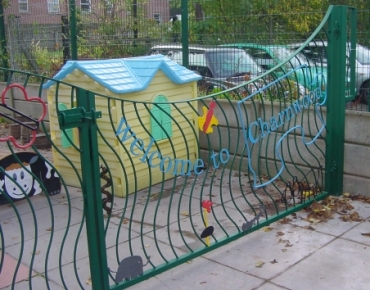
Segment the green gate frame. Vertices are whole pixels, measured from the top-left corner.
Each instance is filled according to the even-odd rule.
[[[77,89],[77,102],[78,108],[59,112],[59,120],[61,129],[68,129],[78,127],[80,131],[81,145],[81,153],[83,184],[83,190],[90,259],[90,266],[93,289],[112,289],[116,290],[125,288],[156,275],[196,257],[215,249],[245,235],[243,232],[221,240],[216,244],[200,249],[154,269],[147,271],[144,275],[133,280],[108,287],[108,272],[103,219],[101,207],[101,198],[99,172],[99,158],[96,119],[102,115],[95,110],[94,96],[86,90]],[[344,139],[345,107],[345,83],[337,80],[345,80],[346,74],[347,15],[350,9],[351,41],[351,48],[356,42],[355,28],[356,18],[356,9],[343,6],[330,6],[327,13],[317,31],[321,29],[324,24],[328,22],[328,52],[329,58],[327,112],[327,122],[326,126],[327,136],[326,151],[327,155],[325,167],[326,171],[326,192],[317,199],[322,199],[330,195],[341,195],[343,190]],[[265,226],[309,205],[306,203],[260,223],[251,230],[253,231]],[[354,59],[355,50],[351,50],[351,60]]]
[[[259,223],[246,231],[241,231],[218,240],[211,245],[196,250],[148,270],[141,276],[129,281],[122,282],[116,285],[109,285],[110,270],[108,268],[103,211],[102,210],[102,194],[101,190],[98,142],[98,132],[97,119],[102,118],[102,113],[96,110],[94,93],[82,88],[73,87],[77,103],[77,107],[67,110],[58,110],[58,118],[60,129],[65,130],[75,128],[79,129],[80,146],[79,151],[81,163],[82,183],[82,190],[84,206],[84,216],[86,220],[86,225],[92,287],[97,290],[108,289],[118,290],[123,289],[147,279],[238,239],[253,231],[257,230],[310,205],[313,202],[325,198],[330,195],[340,196],[343,191],[343,183],[345,120],[345,102],[354,98],[355,61],[356,29],[356,8],[344,6],[330,6],[323,20],[313,35],[318,34],[325,25],[327,29],[328,45],[328,72],[327,99],[326,106],[327,110],[326,127],[325,191],[316,197],[286,210]],[[350,62],[351,74],[351,94],[346,97],[344,81],[337,81],[346,79],[346,50],[349,35],[351,48]],[[72,58],[77,59],[77,45],[72,50]],[[75,9],[75,0],[70,0],[71,9]],[[4,32],[0,31],[0,40],[2,46],[4,42],[2,38]],[[71,32],[72,38],[76,37],[76,30]],[[312,40],[311,36],[303,45],[307,44]],[[4,77],[9,72],[5,69]],[[349,32],[347,25],[351,26]]]

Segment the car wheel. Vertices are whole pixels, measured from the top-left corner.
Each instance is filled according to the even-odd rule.
[[[357,101],[359,103],[367,105],[368,104],[369,90],[369,84],[370,84],[369,80],[367,81],[366,81],[361,85],[358,98]]]

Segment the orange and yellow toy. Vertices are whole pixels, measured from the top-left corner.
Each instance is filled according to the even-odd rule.
[[[218,121],[216,117],[214,115],[214,110],[216,106],[216,104],[214,100],[210,102],[209,107],[209,111],[204,105],[203,108],[203,116],[199,116],[198,118],[198,122],[200,130],[208,134],[213,132],[213,125],[218,125]]]

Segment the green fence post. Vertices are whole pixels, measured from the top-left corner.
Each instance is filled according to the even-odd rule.
[[[62,129],[79,128],[81,164],[82,182],[82,189],[84,204],[84,213],[86,220],[86,227],[92,286],[96,290],[102,290],[109,289],[109,284],[107,258],[105,241],[104,220],[103,215],[99,160],[96,119],[101,117],[101,112],[95,112],[95,101],[94,94],[88,91],[76,87],[77,107],[69,110],[59,111],[58,116],[60,127]]]
[[[347,20],[347,16],[348,8],[344,6],[334,6],[329,19],[328,36],[328,73],[327,96],[326,105],[327,103],[327,121],[326,125],[327,131],[326,145],[325,184],[325,190],[330,194],[335,195],[339,195],[343,193],[343,176],[344,158],[345,102],[346,63]]]
[[[189,67],[189,58],[188,37],[188,1],[186,0],[181,0],[181,29],[182,49],[182,65],[187,68]]]
[[[69,0],[69,4],[70,22],[70,26],[71,54],[72,60],[76,60],[78,59],[77,42],[77,24],[76,9],[76,5],[75,0]]]
[[[82,190],[84,198],[84,211],[86,219],[86,225],[88,241],[91,277],[93,288],[97,290],[109,289],[108,270],[106,250],[103,212],[102,205],[102,199],[99,162],[96,118],[100,117],[100,113],[95,112],[95,98],[93,93],[78,88],[77,93],[77,104],[79,108],[85,108],[85,116],[82,120],[80,128],[81,167],[83,184]]]

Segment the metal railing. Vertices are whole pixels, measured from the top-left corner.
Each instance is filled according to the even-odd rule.
[[[21,266],[29,268],[24,287],[35,288],[40,281],[50,290],[55,283],[64,288],[123,289],[240,238],[330,195],[342,195],[345,103],[353,94],[353,85],[346,97],[346,42],[355,43],[354,30],[348,31],[347,27],[355,28],[355,9],[335,5],[329,9],[322,22],[305,43],[286,59],[251,79],[251,72],[240,71],[225,82],[231,88],[220,90],[219,82],[207,84],[205,91],[196,91],[197,75],[160,56],[146,57],[146,71],[150,70],[153,62],[162,67],[153,71],[149,85],[143,90],[120,91],[126,84],[102,81],[101,73],[108,69],[111,76],[123,76],[124,60],[110,60],[69,64],[53,79],[19,71],[0,69],[7,78],[7,87],[16,82],[21,90],[27,93],[30,79],[39,83],[38,96],[24,99],[42,106],[42,90],[47,90],[50,131],[40,116],[30,116],[40,126],[30,131],[43,131],[51,146],[51,151],[43,151],[32,145],[24,157],[13,145],[9,133],[5,133],[1,140],[6,142],[2,151],[10,155],[6,165],[0,161],[1,196],[0,217],[1,267],[5,267],[6,255],[18,260],[10,286],[15,289]],[[307,43],[327,41],[328,70],[324,63],[295,62]],[[171,69],[187,74],[188,81],[172,80]],[[10,108],[5,93],[2,100],[2,115],[5,120],[9,114],[3,111]],[[28,176],[26,184],[32,188],[24,187],[18,176]],[[25,120],[19,120],[15,123],[24,128]],[[99,65],[99,78],[93,69]],[[18,165],[17,169],[7,166],[14,163]],[[133,68],[140,71],[139,62]],[[118,85],[118,89],[112,89],[112,83]],[[14,139],[16,146],[20,140]]]

